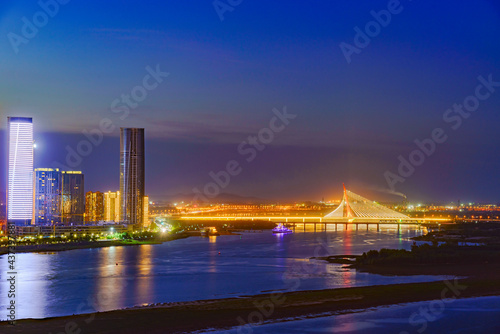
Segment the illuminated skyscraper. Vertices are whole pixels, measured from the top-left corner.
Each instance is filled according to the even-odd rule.
[[[38,168],[40,169],[35,169],[35,182],[34,211],[35,225],[53,225],[61,222],[61,205],[62,191],[61,172],[57,169]]]
[[[85,222],[98,222],[104,220],[104,198],[103,193],[99,192],[87,192],[86,196],[85,213]]]
[[[85,206],[84,175],[79,171],[62,171],[62,222],[66,224],[73,223],[82,223],[84,220]]]
[[[121,207],[120,198],[120,192],[114,192],[108,191],[110,192],[104,193],[104,220],[106,221],[110,221],[119,222],[121,218],[120,215],[120,205]]]
[[[8,175],[7,198],[7,220],[18,225],[30,225],[33,218],[33,164],[34,160],[33,145],[33,125],[32,118],[14,117],[8,117]]]
[[[139,228],[143,226],[144,211],[145,175],[145,154],[144,129],[132,128],[121,128],[120,153],[120,183],[121,205],[121,221],[128,224],[132,224]]]

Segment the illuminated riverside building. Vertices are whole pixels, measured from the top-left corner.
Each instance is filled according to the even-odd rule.
[[[144,215],[145,179],[145,152],[144,129],[134,128],[121,128],[120,145],[120,183],[121,205],[121,221],[127,224],[131,224],[138,228],[143,227]]]
[[[77,223],[84,223],[85,203],[84,180],[84,174],[79,171],[62,171],[62,223],[66,224]]]
[[[146,196],[144,198],[144,207],[143,212],[144,216],[143,221],[143,226],[144,228],[148,228],[150,224],[149,223],[149,198],[150,197]]]
[[[120,196],[120,191],[114,192],[108,191],[110,192],[104,193],[104,221],[111,222],[111,221],[118,222],[120,221],[120,209],[121,205]]]
[[[34,217],[35,225],[53,225],[61,222],[61,216],[62,182],[62,175],[59,169],[41,168],[35,170],[35,182],[34,189],[35,187],[34,204]]]
[[[85,217],[85,222],[98,222],[104,220],[104,197],[103,193],[99,192],[86,192]]]
[[[8,117],[8,174],[7,197],[7,217],[8,221],[17,225],[30,225],[33,218],[33,166],[34,162],[33,143],[33,125],[32,118],[16,117]]]

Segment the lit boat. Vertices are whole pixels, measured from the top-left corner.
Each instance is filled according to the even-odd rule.
[[[273,233],[291,233],[294,232],[290,229],[286,227],[282,224],[281,223],[276,227],[272,229]]]
[[[218,236],[220,235],[215,227],[208,227],[200,230],[201,236],[205,237],[214,236]]]

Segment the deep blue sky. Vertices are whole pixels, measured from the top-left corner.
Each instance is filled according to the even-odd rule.
[[[400,154],[407,156],[415,147],[413,140],[427,138],[435,127],[443,127],[450,137],[397,189],[416,201],[469,201],[500,202],[499,154],[500,88],[454,132],[442,119],[445,110],[474,92],[478,75],[491,75],[500,82],[500,5],[494,0],[440,2],[430,1],[401,1],[403,9],[348,65],[339,47],[340,42],[353,43],[355,25],[363,28],[372,18],[369,11],[386,9],[388,1],[244,1],[221,21],[210,1],[69,1],[16,55],[7,37],[10,32],[21,34],[23,16],[30,20],[40,9],[36,1],[6,0],[0,6],[0,101],[1,129],[5,129],[7,115],[34,116],[37,143],[36,167],[50,167],[55,160],[65,164],[66,144],[74,148],[84,138],[81,131],[95,129],[103,118],[110,118],[116,127],[145,127],[147,139],[147,192],[155,199],[178,193],[190,193],[193,187],[201,188],[210,181],[209,172],[221,170],[229,160],[245,161],[237,151],[238,144],[268,124],[274,107],[299,115],[252,163],[242,163],[243,172],[232,180],[225,192],[271,199],[318,200],[322,198],[340,198],[342,181],[353,191],[380,199],[387,197],[376,189],[388,189],[384,176],[386,170],[396,171]],[[87,190],[114,190],[118,188],[119,133],[117,129],[76,168],[85,171]],[[147,66],[157,66],[171,74],[123,121],[109,109],[112,101],[142,82]],[[5,152],[0,152],[2,167]]]

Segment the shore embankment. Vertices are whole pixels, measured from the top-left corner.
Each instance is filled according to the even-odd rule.
[[[500,295],[500,288],[497,275],[431,282],[361,287],[268,294],[236,298],[158,305],[113,311],[37,320],[30,319],[18,321],[14,326],[4,322],[0,323],[0,332],[7,334],[14,333],[55,333],[64,332],[69,328],[88,333],[110,334],[115,333],[125,334],[132,333],[181,333],[213,328],[228,328],[248,323],[249,317],[258,314],[265,321],[287,321],[306,316],[310,317],[353,312],[375,307],[395,304],[442,299],[444,294],[446,298],[461,298]]]
[[[129,239],[125,240],[107,240],[85,241],[54,243],[48,243],[29,245],[17,245],[15,248],[15,253],[44,252],[56,252],[81,249],[99,248],[117,246],[133,246],[155,244],[186,238],[191,235],[184,233],[179,233],[161,238],[156,238],[144,240]],[[0,255],[8,254],[8,247],[0,247]]]

